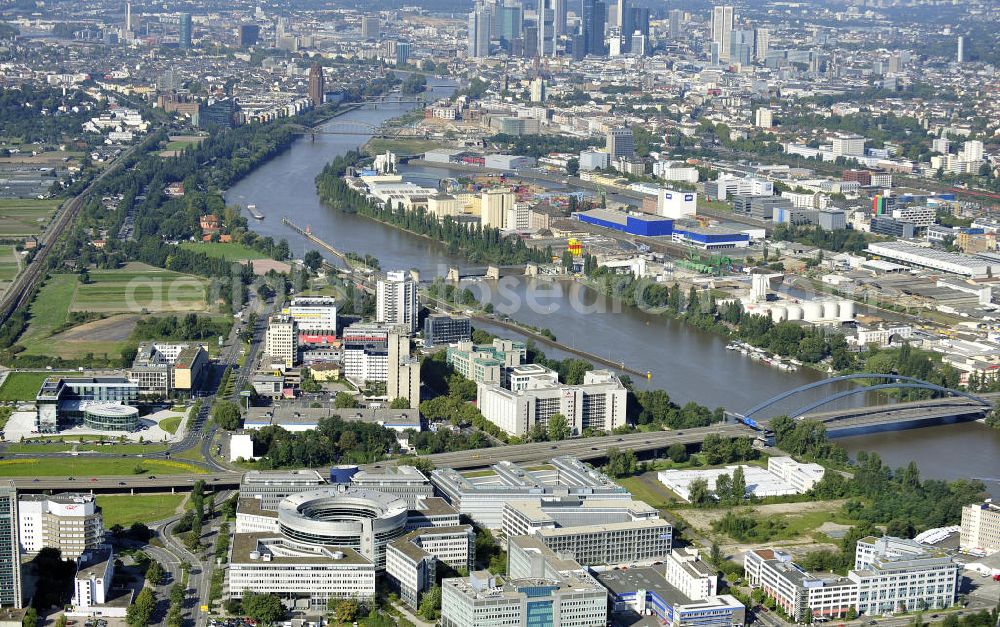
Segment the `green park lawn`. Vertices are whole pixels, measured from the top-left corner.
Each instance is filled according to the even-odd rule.
[[[266,255],[254,249],[239,243],[205,242],[185,242],[180,245],[183,249],[202,254],[211,257],[233,262],[246,260],[261,259],[266,258]]]
[[[202,278],[138,264],[130,264],[122,269],[94,271],[90,273],[91,282],[87,284],[78,283],[71,305],[71,311],[116,312],[177,312],[202,311],[207,308],[207,281]]]
[[[151,494],[147,495],[98,495],[96,500],[102,511],[105,527],[110,528],[117,524],[127,528],[135,522],[141,522],[148,525],[153,522],[169,518],[175,514],[187,495],[183,494]]]
[[[45,379],[52,376],[72,374],[64,372],[10,372],[0,387],[0,401],[33,401]]]
[[[183,416],[174,416],[163,419],[159,423],[159,428],[171,434],[175,434],[181,423]]]
[[[21,237],[39,234],[50,219],[62,201],[57,199],[0,199],[0,238]]]
[[[7,477],[57,477],[61,476],[73,477],[80,482],[81,489],[85,488],[87,480],[91,477],[102,476],[196,474],[203,474],[205,470],[191,464],[170,460],[127,458],[88,458],[82,456],[78,457],[34,459],[14,459],[0,460],[0,476]],[[135,473],[138,465],[145,472]]]
[[[119,454],[133,456],[163,452],[167,450],[168,446],[164,444],[141,444],[137,443],[115,444],[78,443],[76,438],[45,438],[49,443],[34,442],[16,443],[7,445],[7,451],[11,453],[55,453],[76,451],[81,453],[90,452],[98,452],[106,454]],[[80,456],[86,460],[85,455]]]

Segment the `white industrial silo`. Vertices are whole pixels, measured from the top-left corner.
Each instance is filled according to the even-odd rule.
[[[799,305],[795,304],[789,304],[786,309],[787,311],[787,319],[790,321],[798,321],[803,320],[803,307]]]
[[[808,322],[816,322],[822,318],[823,311],[823,307],[821,303],[816,301],[809,301],[804,303],[803,308],[803,319]]]
[[[822,318],[825,320],[834,320],[838,319],[839,307],[836,301],[824,301],[822,304],[823,310],[823,314]]]
[[[769,309],[772,321],[776,323],[784,321],[787,319],[787,312],[785,306],[774,306]]]
[[[842,300],[839,304],[839,319],[842,321],[850,321],[854,319],[856,314],[856,305],[854,301],[848,300]]]

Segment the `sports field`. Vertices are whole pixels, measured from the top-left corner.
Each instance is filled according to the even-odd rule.
[[[222,259],[228,261],[239,261],[268,258],[264,254],[247,246],[237,243],[205,242],[185,242],[180,245],[184,249],[203,254],[210,257]]]
[[[0,199],[0,238],[21,237],[39,234],[51,218],[61,201],[57,199],[38,200],[34,199]]]

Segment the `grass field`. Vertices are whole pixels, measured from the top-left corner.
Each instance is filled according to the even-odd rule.
[[[208,285],[206,279],[133,263],[122,268],[113,270],[96,270],[91,273],[91,284],[82,284],[76,274],[55,274],[48,279],[30,306],[30,323],[20,343],[25,346],[25,355],[50,355],[70,359],[81,359],[88,353],[113,356],[118,354],[127,343],[129,328],[121,324],[110,322],[99,332],[89,332],[73,338],[58,337],[53,343],[53,335],[65,325],[70,312],[93,312],[103,314],[131,313],[138,314],[200,312],[208,309]]]
[[[189,474],[204,474],[204,470],[194,465],[170,460],[126,458],[87,458],[83,464],[78,457],[66,458],[22,459],[0,460],[0,476],[10,477],[53,476],[74,477],[81,482],[81,489],[86,487],[85,483],[89,477],[131,475],[137,474],[154,475]],[[137,465],[141,465],[146,471],[142,473],[134,473]]]
[[[6,450],[12,453],[54,453],[75,451],[84,452],[92,451],[108,454],[120,454],[133,456],[163,452],[168,449],[168,445],[158,444],[114,444],[106,445],[90,443],[81,444],[69,439],[62,441],[58,438],[54,438],[50,443],[20,443],[7,445]],[[87,459],[86,455],[81,455],[81,459]]]
[[[19,268],[17,257],[19,254],[13,245],[0,245],[0,282],[10,282],[16,275]]]
[[[169,518],[175,514],[188,495],[182,494],[152,494],[150,495],[98,495],[96,499],[97,503],[102,509],[105,527],[109,528],[119,524],[126,528],[137,521],[145,524]]]
[[[237,261],[259,259],[266,258],[266,255],[242,244],[236,243],[206,242],[185,242],[181,244],[181,248],[206,255],[210,257],[223,259],[227,261]]]
[[[175,434],[181,423],[183,416],[175,416],[161,420],[158,425],[161,429],[171,434]]]
[[[388,139],[376,138],[371,140],[363,147],[364,152],[371,155],[375,155],[390,151],[400,155],[412,155],[425,152],[442,147],[442,142],[434,140],[414,139],[401,138],[399,139]]]
[[[57,199],[40,200],[36,199],[0,199],[0,237],[24,237],[40,233],[54,213],[61,201]]]
[[[45,379],[51,376],[67,375],[73,373],[61,372],[10,372],[0,387],[0,401],[33,401]]]

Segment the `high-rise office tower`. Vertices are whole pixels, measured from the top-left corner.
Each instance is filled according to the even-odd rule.
[[[649,9],[642,7],[627,7],[623,15],[624,23],[621,30],[622,42],[622,52],[627,53],[635,52],[632,49],[632,39],[637,33],[648,40],[649,34]]]
[[[749,30],[735,30],[731,32],[730,53],[730,62],[737,63],[746,66],[752,64],[754,49],[754,32]]]
[[[758,28],[755,30],[754,45],[754,58],[758,61],[765,61],[769,48],[769,39],[770,41],[769,29],[765,28]]]
[[[417,327],[418,317],[417,282],[411,279],[405,271],[389,271],[385,279],[378,281],[376,292],[376,321],[382,323],[406,325],[412,333]]]
[[[674,9],[669,12],[669,37],[672,41],[680,38],[681,30],[681,24],[683,20],[683,11],[678,9]]]
[[[556,37],[567,34],[567,8],[568,0],[553,0],[554,24],[554,34]]]
[[[18,503],[16,490],[13,481],[7,480],[0,483],[0,607],[13,607],[18,608],[22,607],[21,587],[20,556],[18,530]]]
[[[618,0],[615,9],[615,17],[613,25],[618,27],[623,30],[626,24],[629,2],[628,0]]]
[[[720,5],[713,8],[711,24],[711,28],[712,42],[718,44],[719,56],[720,61],[728,61],[730,57],[731,40],[734,21],[734,10],[732,5]]]
[[[537,8],[538,38],[538,57],[554,56],[556,51],[555,20],[555,12],[554,5],[557,0],[538,0]]]
[[[499,7],[499,13],[498,17],[499,25],[499,37],[504,48],[510,51],[514,40],[521,36],[523,27],[523,8],[518,4],[506,5]]]
[[[380,18],[376,15],[366,15],[362,17],[361,28],[361,34],[364,39],[377,39],[380,34]]]
[[[522,56],[525,58],[535,58],[539,56],[538,48],[539,38],[537,25],[532,24],[531,26],[524,26],[523,31],[523,35],[521,43]]]
[[[492,28],[492,22],[493,16],[491,11],[486,5],[478,4],[469,15],[469,37],[468,56],[474,58],[480,58],[489,56],[490,49],[489,45]]]
[[[313,106],[319,106],[323,104],[325,91],[325,81],[323,69],[319,64],[315,64],[310,68],[309,75],[309,98]]]
[[[602,56],[606,54],[604,40],[606,9],[605,3],[598,0],[583,0],[582,7],[582,22],[584,50],[584,55]]]
[[[192,17],[190,13],[179,13],[179,47],[182,49],[190,49],[192,46]]]
[[[243,24],[239,26],[238,37],[238,44],[240,48],[248,48],[257,44],[259,39],[260,27],[255,24]]]
[[[965,62],[964,40],[964,36],[959,36],[957,39],[957,52],[956,61],[959,65]]]
[[[126,33],[132,32],[134,27],[133,19],[132,6],[131,2],[126,2],[125,11],[125,15],[124,28]]]
[[[633,133],[630,127],[623,126],[609,129],[606,140],[606,147],[611,161],[615,162],[621,157],[631,157],[635,155]]]

